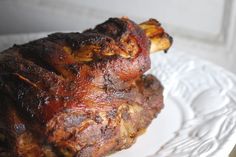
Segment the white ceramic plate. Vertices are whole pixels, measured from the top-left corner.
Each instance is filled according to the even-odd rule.
[[[219,67],[212,64],[187,55],[172,49],[170,53],[166,54],[162,53],[152,55],[152,69],[148,72],[155,75],[161,81],[165,88],[164,95],[165,107],[156,119],[152,123],[147,130],[145,134],[138,138],[137,142],[131,148],[115,153],[109,157],[223,157],[228,155],[236,142],[236,76]],[[0,50],[8,47],[15,43],[19,44],[39,37],[46,36],[46,34],[17,35],[0,37]]]

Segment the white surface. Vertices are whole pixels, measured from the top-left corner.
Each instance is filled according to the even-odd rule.
[[[223,0],[211,0],[207,1],[203,0],[168,0],[162,1],[150,0],[146,2],[142,0],[128,0],[130,1],[122,0],[117,1],[107,0],[88,0],[84,1],[70,0],[65,1],[61,0],[2,0],[0,7],[0,17],[2,22],[2,26],[0,26],[0,33],[6,33],[9,31],[13,31],[17,32],[22,31],[26,33],[33,31],[50,31],[59,29],[64,28],[64,30],[69,30],[72,28],[77,29],[77,25],[88,25],[88,22],[95,22],[95,18],[108,18],[112,16],[129,16],[136,20],[140,20],[150,18],[150,17],[159,19],[163,23],[169,26],[177,28],[189,33],[190,34],[199,35],[197,34],[205,35],[205,37],[213,36],[215,37],[221,33],[223,18],[225,10],[225,5],[229,0],[226,2]],[[84,16],[88,18],[86,20],[82,18]],[[17,23],[19,27],[14,26]]]
[[[111,157],[138,156],[136,157],[227,157],[235,144],[236,134],[236,76],[219,67],[173,49],[171,51],[167,54],[156,54],[151,56],[152,60],[152,69],[148,72],[157,76],[161,81],[165,88],[164,95],[165,107],[158,117],[152,123],[145,134],[138,139],[134,146],[129,149],[111,155]],[[46,35],[44,34],[29,34],[31,35],[12,36],[5,38],[0,43],[4,42],[6,47],[15,42],[19,44]]]
[[[207,33],[205,34],[217,35],[221,30],[221,22],[223,17],[224,7],[224,0],[207,0],[209,1],[203,0],[167,0],[163,1],[149,0],[144,2],[143,0],[118,0],[120,1],[103,0],[101,3],[101,0],[88,0],[84,1],[80,1],[77,3],[87,7],[103,10],[110,12],[122,14],[124,15],[128,13],[129,16],[137,17],[145,19],[151,17],[159,19],[163,23],[168,23],[168,24],[179,28],[183,28],[185,31],[190,30],[194,32]],[[139,13],[139,15],[136,14]]]

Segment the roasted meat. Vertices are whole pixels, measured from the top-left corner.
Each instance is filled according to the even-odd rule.
[[[58,33],[52,34],[47,37],[33,41],[23,45],[16,45],[0,54],[0,156],[23,157],[55,157],[59,156],[74,157],[101,157],[116,151],[130,147],[138,136],[145,130],[163,107],[163,98],[162,94],[163,88],[159,81],[153,75],[143,75],[150,67],[150,51],[167,50],[171,46],[172,38],[167,34],[156,20],[152,19],[139,25],[136,24],[127,18],[111,18],[103,23],[98,25],[93,29],[89,29],[81,33]]]

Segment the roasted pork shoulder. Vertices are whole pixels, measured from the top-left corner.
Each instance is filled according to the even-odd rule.
[[[21,157],[102,157],[114,152],[120,150],[130,147],[135,141],[137,137],[145,130],[163,107],[163,88],[159,81],[153,76],[144,74],[150,67],[150,52],[164,50],[168,50],[172,42],[172,38],[164,31],[159,22],[153,19],[145,22],[138,25],[127,18],[112,18],[97,26],[93,29],[89,29],[81,33],[58,33],[52,34],[47,37],[33,41],[23,45],[16,45],[0,54],[0,156]]]

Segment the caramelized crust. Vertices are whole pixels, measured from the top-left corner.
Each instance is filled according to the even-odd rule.
[[[137,136],[144,131],[163,106],[162,92],[163,88],[157,79],[150,75],[146,76],[142,75],[150,68],[150,61],[149,52],[151,46],[151,50],[167,50],[170,46],[172,42],[170,37],[166,34],[157,21],[151,20],[145,23],[138,25],[126,18],[112,18],[92,29],[87,30],[81,33],[58,33],[52,34],[45,38],[33,41],[23,45],[16,45],[0,54],[0,88],[1,100],[0,105],[1,109],[0,128],[0,144],[4,142],[5,148],[0,146],[0,157],[1,155],[1,149],[12,156],[27,157],[41,156],[52,157],[56,156],[101,157],[115,151],[130,147],[134,142]],[[154,43],[156,47],[152,48]],[[18,129],[20,126],[20,133]]]

